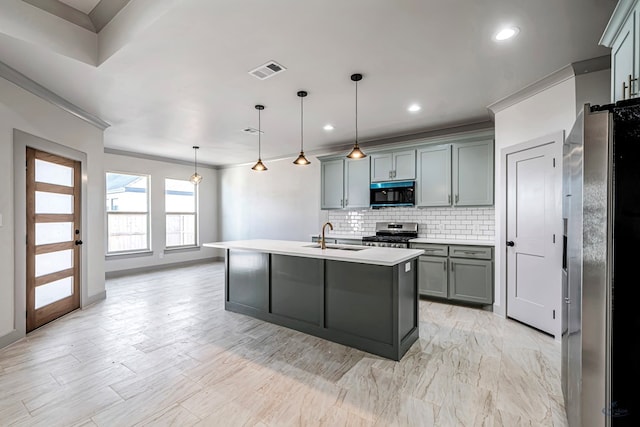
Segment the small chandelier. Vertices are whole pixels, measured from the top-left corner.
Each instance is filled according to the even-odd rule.
[[[203,179],[201,175],[197,173],[197,150],[201,147],[197,146],[193,146],[194,152],[194,160],[195,170],[194,174],[190,177],[189,181],[194,185],[198,185],[202,180]]]
[[[268,170],[266,166],[264,164],[261,159],[261,123],[260,112],[266,108],[262,105],[255,105],[255,107],[258,111],[259,125],[258,129],[259,143],[259,157],[257,162],[251,169],[255,171],[264,171]]]
[[[360,150],[358,143],[358,81],[362,80],[362,74],[353,74],[350,79],[356,83],[355,88],[355,143],[351,151],[346,157],[353,159],[358,159],[365,158],[367,155]]]
[[[303,147],[303,99],[309,94],[305,91],[298,91],[297,94],[300,98],[301,104],[301,150],[299,155],[293,163],[296,165],[307,165],[311,162],[305,157]]]

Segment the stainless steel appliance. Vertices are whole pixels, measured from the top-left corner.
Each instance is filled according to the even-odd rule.
[[[370,206],[376,208],[394,206],[415,206],[415,181],[395,181],[393,182],[376,182],[370,184]]]
[[[640,246],[640,118],[640,100],[630,100],[604,106],[585,106],[565,142],[563,166],[563,211],[566,233],[564,281],[562,352],[562,383],[569,426],[640,426],[640,364],[637,360],[640,353],[640,341],[637,337],[640,326],[634,295],[637,273],[637,250]]]
[[[406,222],[376,222],[376,236],[366,236],[362,238],[363,245],[368,246],[384,247],[405,248],[409,248],[409,240],[416,238],[418,234],[418,223]]]

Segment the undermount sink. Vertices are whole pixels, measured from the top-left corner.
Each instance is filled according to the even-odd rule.
[[[325,249],[333,249],[351,251],[359,251],[364,250],[369,248],[366,247],[361,247],[363,248],[355,247],[350,247],[331,244],[327,244]],[[321,244],[312,244],[314,245],[308,245],[304,247],[315,248],[321,248]]]

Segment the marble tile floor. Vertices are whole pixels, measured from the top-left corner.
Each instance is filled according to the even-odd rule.
[[[223,305],[224,264],[210,263],[107,280],[107,299],[44,326],[17,343],[0,350],[0,426],[379,426],[566,426],[560,380],[560,343],[532,329],[482,310],[425,301],[420,301],[420,338],[399,363],[224,310]]]

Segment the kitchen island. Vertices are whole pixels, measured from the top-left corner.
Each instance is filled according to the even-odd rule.
[[[357,246],[353,245],[328,245],[324,250],[314,243],[272,240],[247,240],[209,243],[203,246],[225,249],[225,309],[250,316],[398,361],[418,338],[418,314],[417,259],[423,250]]]

